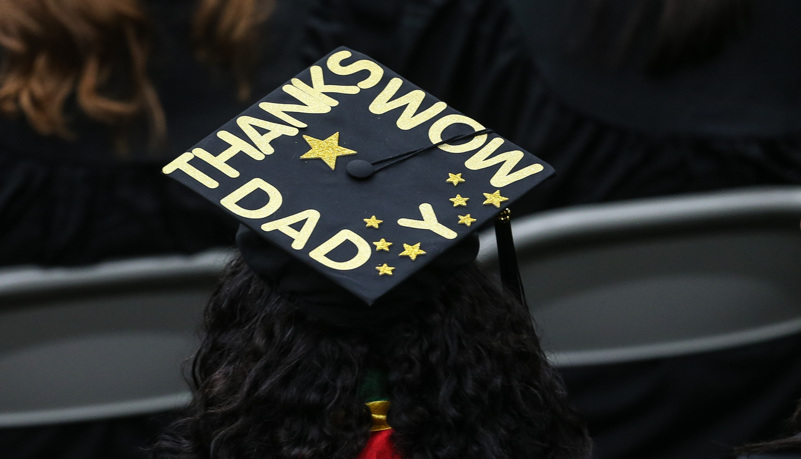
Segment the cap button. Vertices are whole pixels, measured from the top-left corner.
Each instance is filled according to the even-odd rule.
[[[364,160],[358,160],[358,159],[349,162],[346,167],[347,173],[352,177],[358,179],[365,179],[371,177],[375,172],[375,167],[370,163]]]

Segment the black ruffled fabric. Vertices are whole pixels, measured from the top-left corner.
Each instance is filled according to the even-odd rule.
[[[533,210],[585,203],[758,185],[801,184],[801,62],[796,55],[801,44],[801,30],[797,26],[801,4],[795,0],[749,1],[749,22],[747,28],[718,54],[708,60],[657,78],[647,75],[642,64],[653,37],[645,33],[628,54],[618,52],[618,36],[634,2],[613,2],[604,19],[616,27],[594,29],[590,26],[598,17],[587,17],[593,3],[586,0],[512,0],[535,59],[534,89],[525,94],[524,128],[516,141],[555,166],[558,176],[535,191],[526,209]],[[655,30],[657,24],[643,24],[640,30]],[[613,62],[606,56],[623,55],[623,59]]]
[[[736,448],[749,443],[774,439],[786,431],[786,420],[792,416],[801,393],[801,363],[798,358],[801,347],[801,333],[765,342],[723,350],[681,356],[594,366],[561,368],[570,397],[587,422],[596,447],[594,459],[672,459],[676,458],[731,459]]]
[[[579,204],[772,184],[801,184],[801,132],[791,132],[779,137],[740,136],[735,133],[729,136],[713,136],[693,134],[654,134],[623,126],[614,125],[572,108],[551,90],[548,82],[538,77],[534,94],[526,108],[525,118],[533,120],[525,133],[515,140],[555,167],[557,175],[533,191],[531,198],[516,205],[516,211],[530,212]]]
[[[63,265],[91,263],[99,260],[140,256],[147,254],[193,253],[211,247],[232,244],[235,226],[217,210],[176,183],[160,175],[161,164],[115,165],[62,164],[57,167],[32,160],[0,156],[0,174],[3,185],[0,194],[2,205],[0,236],[0,259],[4,265],[26,264]]]

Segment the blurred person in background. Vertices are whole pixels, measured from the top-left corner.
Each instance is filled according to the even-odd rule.
[[[801,184],[801,62],[796,55],[801,46],[801,30],[797,26],[801,13],[801,3],[791,0],[564,0],[514,0],[510,1],[527,33],[536,62],[539,91],[527,103],[527,119],[536,120],[521,144],[553,165],[560,175],[543,186],[544,198],[529,203],[529,210],[595,202],[764,185]]]
[[[193,16],[190,2],[142,2],[135,0],[94,1],[90,0],[46,1],[1,0],[0,5],[0,133],[0,264],[72,265],[114,258],[163,253],[192,253],[212,246],[231,245],[230,230],[212,209],[161,177],[157,160],[186,146],[185,136],[198,124],[225,118],[227,107],[236,107],[249,97],[251,87],[242,76],[251,62],[245,53],[228,53],[225,49],[245,46],[255,40],[254,31],[267,17],[268,11],[239,11],[257,6],[253,1],[234,1],[226,18],[221,16],[222,2],[202,1]],[[233,14],[244,18],[237,27],[230,23]],[[214,76],[215,66],[225,70],[226,78]],[[159,20],[151,20],[148,14],[152,8]],[[187,232],[187,228],[202,228],[200,233]],[[201,64],[195,53],[211,65]],[[238,78],[233,85],[227,78]]]
[[[512,0],[512,5],[528,36],[536,63],[537,96],[528,100],[529,118],[536,120],[522,144],[554,166],[558,175],[538,188],[537,201],[529,201],[528,210],[596,202],[765,185],[801,185],[801,27],[801,2],[790,0],[751,1],[747,0]],[[589,422],[598,458],[632,459],[649,458],[709,458],[727,456],[734,446],[773,438],[801,393],[801,336],[725,351],[595,367],[562,368],[572,398]]]

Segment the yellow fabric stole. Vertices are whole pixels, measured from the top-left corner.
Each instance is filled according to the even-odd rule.
[[[391,402],[384,400],[377,401],[367,402],[366,405],[370,410],[372,417],[372,423],[371,432],[376,432],[391,429],[391,427],[387,422],[387,414]]]

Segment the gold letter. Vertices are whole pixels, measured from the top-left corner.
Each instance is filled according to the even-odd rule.
[[[309,253],[310,257],[321,264],[329,268],[342,271],[356,269],[363,265],[369,260],[372,251],[369,243],[351,230],[343,229],[331,238]],[[350,241],[357,249],[357,253],[352,259],[341,262],[333,261],[326,255],[346,241]]]
[[[316,91],[324,93],[328,92],[331,93],[356,94],[360,92],[360,88],[356,86],[326,85],[324,81],[323,72],[321,67],[315,65],[310,68],[311,79],[312,83],[312,88]]]
[[[299,91],[304,93],[317,103],[331,107],[338,105],[338,101],[329,96],[326,95],[296,78],[291,79],[292,86],[287,86],[284,90],[299,99],[301,98],[295,94]],[[330,107],[329,109],[326,111],[330,111]]]
[[[403,218],[399,219],[397,223],[402,226],[417,229],[429,230],[442,237],[448,239],[453,239],[457,237],[457,233],[438,222],[438,221],[432,206],[428,203],[422,203],[419,207],[423,219],[422,221]]]
[[[282,205],[282,196],[278,189],[263,180],[259,178],[254,178],[227,196],[221,199],[220,203],[224,207],[235,214],[244,218],[257,219],[264,218],[274,213]],[[258,209],[246,209],[238,205],[238,202],[258,188],[267,193],[269,200],[264,206]]]
[[[362,70],[368,70],[370,74],[368,77],[358,83],[357,86],[362,89],[367,89],[376,85],[381,79],[384,73],[383,69],[377,63],[363,59],[348,65],[342,66],[340,62],[352,56],[352,52],[343,50],[331,55],[327,61],[328,68],[334,73],[338,75],[351,75]]]
[[[293,239],[292,248],[296,250],[300,250],[304,247],[312,233],[320,217],[319,211],[312,209],[308,209],[299,213],[266,223],[261,226],[262,230],[268,232],[276,229]],[[299,231],[291,227],[291,225],[305,219],[306,220]]]
[[[181,170],[194,179],[208,188],[213,189],[218,187],[219,183],[199,170],[189,164],[189,160],[193,159],[195,155],[189,152],[185,152],[163,167],[162,172],[167,175],[172,173],[177,170]]]
[[[239,172],[227,164],[227,161],[240,152],[244,152],[257,161],[265,158],[265,155],[249,144],[229,132],[223,130],[217,132],[217,137],[229,144],[228,148],[216,156],[201,148],[196,148],[191,152],[196,156],[215,168],[229,177],[234,178],[239,177]]]
[[[312,66],[310,70],[312,86],[309,85],[297,78],[291,78],[292,87],[287,86],[283,89],[300,100],[301,98],[296,91],[301,91],[305,93],[313,100],[319,104],[326,105],[330,107],[337,106],[338,101],[324,94],[326,92],[350,94],[357,94],[360,90],[357,86],[325,85],[323,78],[322,69],[318,66]]]
[[[441,118],[434,123],[429,130],[429,137],[432,144],[442,141],[442,135],[444,130],[453,124],[459,123],[468,125],[476,131],[484,129],[482,125],[476,121],[463,115],[455,114],[450,114]],[[474,137],[467,143],[456,146],[445,144],[438,147],[446,152],[455,153],[461,153],[473,150],[481,146],[485,143],[487,136],[485,133]]]
[[[505,141],[501,138],[495,138],[465,162],[465,167],[471,170],[476,170],[486,168],[499,163],[503,163],[491,179],[490,182],[493,186],[500,188],[517,181],[535,174],[542,171],[544,168],[541,164],[537,163],[527,166],[515,172],[510,174],[511,170],[525,157],[524,153],[518,150],[514,150],[503,153],[491,158],[488,157],[497,150],[500,145]]]
[[[294,136],[298,134],[299,130],[293,127],[271,122],[248,116],[239,116],[236,121],[238,125],[256,147],[265,155],[270,155],[275,151],[269,143],[273,140],[283,135]],[[254,127],[255,126],[268,130],[263,134],[259,134]]]
[[[399,128],[403,130],[408,130],[417,126],[424,122],[429,120],[444,110],[448,105],[443,102],[437,102],[421,113],[415,114],[424,100],[425,94],[422,90],[414,90],[394,100],[390,100],[397,92],[403,82],[400,78],[392,78],[384,89],[373,101],[369,106],[369,110],[375,114],[383,114],[389,111],[400,107],[405,106],[403,111],[396,123]]]
[[[289,124],[298,128],[303,128],[308,126],[285,112],[321,114],[330,112],[332,106],[338,104],[335,100],[318,92],[314,94],[307,93],[295,86],[289,84],[282,87],[282,90],[304,104],[282,104],[271,102],[263,102],[259,104],[260,108]],[[296,82],[292,81],[293,85]]]

